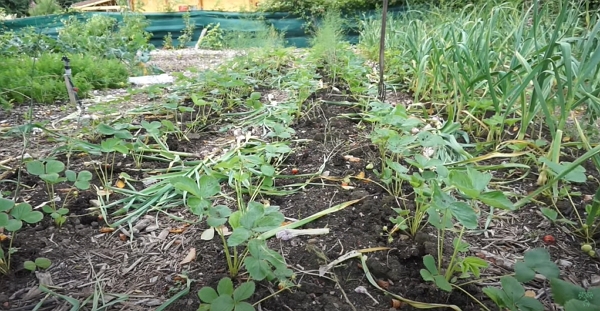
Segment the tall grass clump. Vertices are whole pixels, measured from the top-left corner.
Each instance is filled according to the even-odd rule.
[[[578,3],[558,2],[559,8],[544,5],[535,0],[520,5],[508,3],[478,7],[468,6],[460,11],[449,11],[433,8],[426,11],[410,11],[403,15],[390,18],[386,41],[387,76],[388,82],[402,84],[412,94],[416,102],[431,101],[436,113],[442,113],[450,120],[458,121],[468,128],[472,126],[476,134],[487,134],[487,140],[499,142],[507,129],[518,126],[518,139],[539,133],[542,126],[547,129],[553,140],[559,139],[572,111],[577,108],[586,108],[590,120],[596,118],[600,108],[600,81],[599,68],[600,56],[599,37],[600,25],[597,13],[587,11]],[[366,20],[359,41],[368,56],[375,59],[380,27],[379,20]]]
[[[324,78],[329,83],[351,94],[356,95],[366,92],[367,88],[364,77],[368,72],[364,59],[352,51],[350,44],[346,40],[346,36],[344,24],[347,23],[336,10],[332,10],[324,15],[323,19],[316,24],[314,34],[310,42],[311,46],[308,59],[317,65],[317,70]]]

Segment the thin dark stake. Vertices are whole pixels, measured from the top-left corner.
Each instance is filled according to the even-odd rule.
[[[379,97],[382,102],[385,102],[386,90],[384,78],[384,70],[385,54],[384,56],[385,48],[386,25],[388,5],[388,0],[383,0],[382,19],[380,40],[379,55]]]

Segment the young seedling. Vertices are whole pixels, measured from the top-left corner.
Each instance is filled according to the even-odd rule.
[[[71,170],[64,171],[64,176],[60,176],[66,167],[61,161],[53,160],[47,160],[43,161],[37,160],[26,163],[27,172],[31,174],[39,177],[45,182],[47,191],[49,198],[49,205],[45,205],[41,208],[44,212],[50,214],[58,226],[62,226],[66,220],[66,215],[70,212],[65,206],[68,198],[72,191],[70,189],[63,200],[56,196],[55,191],[56,185],[63,182],[72,182],[75,187],[81,190],[87,190],[90,186],[90,181],[92,178],[92,174],[85,170],[78,173]],[[56,203],[60,201],[64,202],[59,208]]]
[[[40,222],[43,218],[43,214],[38,211],[33,211],[31,205],[24,203],[15,204],[15,202],[4,198],[0,198],[0,227],[12,234],[13,235],[9,237],[10,241],[7,253],[5,253],[4,249],[0,246],[0,274],[6,274],[10,270],[11,256],[16,250],[12,248],[12,244],[16,236],[16,232],[22,228],[23,222],[33,224]]]
[[[242,284],[238,287],[234,289],[233,283],[230,278],[225,277],[219,281],[216,292],[212,287],[203,287],[198,292],[198,296],[202,302],[197,311],[210,311],[214,310],[223,311],[256,311],[252,304],[244,301],[249,298],[254,294],[255,288],[254,282],[250,281]]]
[[[51,266],[51,261],[48,259],[43,257],[39,257],[34,260],[36,261],[25,261],[24,264],[24,268],[32,272],[39,268],[40,269],[46,269]]]

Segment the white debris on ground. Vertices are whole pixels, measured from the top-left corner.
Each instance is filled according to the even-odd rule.
[[[128,79],[128,83],[140,86],[144,85],[161,84],[170,84],[174,82],[174,78],[171,75],[167,74],[162,74],[158,75],[153,75],[133,77],[129,77]]]

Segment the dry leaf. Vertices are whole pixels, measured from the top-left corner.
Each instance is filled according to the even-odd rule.
[[[526,290],[524,296],[532,298],[535,298],[536,294],[535,292],[531,290],[527,290],[527,292]]]
[[[111,194],[112,192],[110,190],[106,189],[97,189],[96,192],[97,195],[100,196],[107,196]]]
[[[388,288],[389,290],[390,283],[387,281],[379,279],[378,281],[377,279],[377,284],[382,288],[387,290]]]
[[[0,234],[0,242],[4,242],[4,241],[9,239],[9,238],[8,236],[4,234]]]
[[[115,183],[116,187],[121,189],[125,187],[125,183],[124,180],[120,179],[117,179]]]
[[[116,228],[106,227],[102,227],[99,231],[102,233],[110,233],[116,230],[114,229]]]
[[[194,260],[195,260],[196,256],[196,250],[195,248],[191,248],[188,253],[186,257],[180,262],[180,265],[183,265],[189,263]]]
[[[170,233],[179,234],[185,231],[185,228],[173,228],[175,229],[170,229],[169,231]]]
[[[125,234],[121,233],[120,232],[119,237],[121,241],[125,241],[127,240],[127,236]]]
[[[212,240],[214,237],[215,229],[211,227],[203,231],[200,237],[201,240]]]
[[[352,186],[346,186],[342,185],[341,187],[346,190],[352,190],[356,188]]]
[[[365,178],[365,174],[364,171],[362,171],[358,173],[355,177],[358,179],[363,179]]]
[[[346,155],[345,154],[344,159],[347,161],[351,162],[356,163],[361,161],[361,159],[353,156],[351,155]]]

